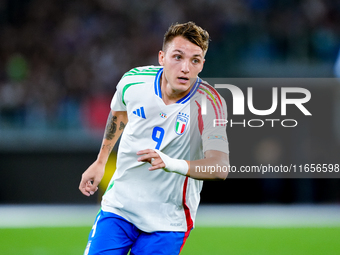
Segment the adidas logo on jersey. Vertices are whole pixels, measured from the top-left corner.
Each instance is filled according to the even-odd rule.
[[[133,114],[134,114],[142,118],[146,119],[145,112],[144,111],[144,107],[140,107],[140,108],[135,110],[134,112],[133,110]]]

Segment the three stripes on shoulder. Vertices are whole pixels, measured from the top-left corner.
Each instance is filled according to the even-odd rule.
[[[146,119],[145,112],[144,111],[144,107],[140,107],[140,108],[135,110],[134,112],[133,110],[133,114],[134,114],[142,118]]]

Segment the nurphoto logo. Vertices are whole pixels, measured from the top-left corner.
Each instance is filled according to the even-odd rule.
[[[310,91],[304,88],[296,87],[281,87],[280,108],[280,112],[281,116],[287,116],[287,105],[294,105],[306,116],[310,116],[312,115],[304,105],[306,103],[311,99],[311,95]],[[236,122],[231,119],[229,121],[226,119],[214,119],[213,126],[224,125],[229,122],[230,127],[238,125],[253,127],[261,127],[267,124],[274,128],[277,123],[280,123],[282,127],[294,127],[298,125],[297,119],[281,119],[267,118],[263,119],[258,118],[248,120],[244,119],[240,122]],[[268,116],[272,114],[277,110],[279,104],[278,87],[272,87],[272,103],[270,108],[261,110],[255,108],[253,102],[253,87],[247,87],[247,107],[252,114],[259,116]],[[227,84],[215,84],[215,88],[220,89],[227,89],[231,92],[233,100],[233,115],[245,115],[245,97],[241,89],[235,85]],[[202,102],[201,115],[207,115],[207,99],[202,94]],[[298,94],[302,94],[303,98],[289,98],[290,93]]]

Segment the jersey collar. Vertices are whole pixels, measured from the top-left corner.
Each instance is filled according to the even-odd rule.
[[[189,98],[192,97],[196,92],[201,82],[201,78],[197,78],[189,93],[184,97],[178,100],[176,103],[183,104],[184,104],[191,99]],[[161,76],[163,72],[163,68],[159,68],[161,69],[157,72],[156,77],[154,83],[155,94],[161,98],[162,99],[161,87],[160,80]]]

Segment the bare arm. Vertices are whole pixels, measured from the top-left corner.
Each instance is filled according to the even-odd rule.
[[[116,143],[123,131],[128,121],[127,114],[127,112],[123,111],[111,111],[109,114],[108,119],[106,125],[104,136],[99,154],[98,155],[97,161],[99,161],[105,165],[111,152]]]
[[[218,151],[214,150],[210,150],[205,152],[205,158],[200,160],[188,161],[189,169],[187,175],[192,178],[202,180],[224,180],[227,178],[229,171],[229,155],[223,152]]]
[[[188,170],[186,176],[196,179],[201,180],[225,180],[229,172],[229,155],[226,153],[214,150],[210,150],[205,152],[205,158],[200,160],[186,161],[188,165]],[[142,156],[137,160],[145,162],[148,162],[152,165],[149,169],[150,171],[166,167],[162,159],[158,154],[158,153],[151,149],[148,149],[137,152],[137,154]],[[220,166],[221,168],[216,167]]]
[[[103,177],[105,170],[105,166],[111,152],[116,143],[123,131],[125,126],[128,121],[127,113],[124,111],[111,111],[108,117],[103,140],[99,153],[95,162],[82,174],[82,178],[80,183],[79,188],[82,193],[87,196],[93,195],[98,189],[98,185]]]

